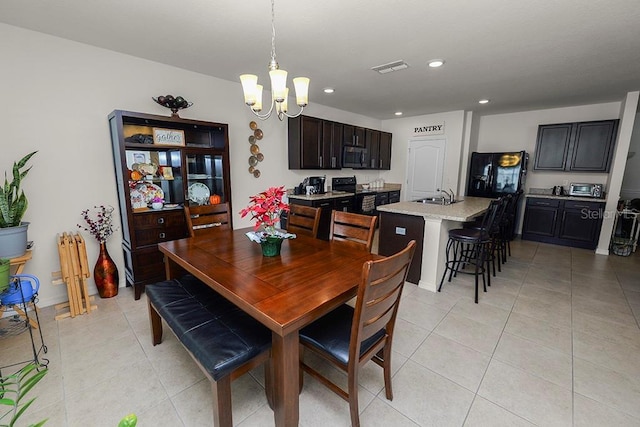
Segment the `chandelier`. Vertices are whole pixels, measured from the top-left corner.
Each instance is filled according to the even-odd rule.
[[[271,99],[269,111],[263,114],[260,114],[263,108],[262,95],[264,86],[257,84],[258,76],[250,74],[244,74],[240,76],[244,94],[244,101],[254,114],[262,120],[268,119],[275,110],[278,119],[282,121],[285,116],[291,118],[299,116],[308,104],[308,90],[310,78],[304,77],[297,77],[293,79],[296,96],[296,104],[300,107],[300,111],[295,115],[288,114],[288,96],[289,90],[286,86],[287,75],[287,71],[280,69],[276,60],[275,39],[275,23],[274,0],[271,0],[272,33],[271,54],[271,59],[268,66],[271,84]]]

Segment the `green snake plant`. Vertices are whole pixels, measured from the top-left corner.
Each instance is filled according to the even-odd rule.
[[[21,181],[27,174],[32,167],[22,171],[29,159],[38,151],[35,151],[23,157],[19,162],[13,164],[13,178],[11,182],[8,182],[6,170],[4,184],[0,189],[0,228],[14,227],[19,226],[28,206],[28,202],[26,197],[20,187]]]

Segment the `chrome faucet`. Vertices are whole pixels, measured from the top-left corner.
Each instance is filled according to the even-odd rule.
[[[450,193],[443,189],[439,189],[438,187],[437,191],[439,191],[444,194],[449,198],[449,202],[447,203],[445,203],[445,199],[443,197],[443,205],[447,204],[451,204],[454,203],[455,199],[454,193],[453,190],[450,189]]]

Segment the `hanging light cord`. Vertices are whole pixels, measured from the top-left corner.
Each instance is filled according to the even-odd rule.
[[[270,71],[274,69],[279,69],[278,62],[277,64],[276,58],[275,35],[275,5],[274,7],[275,0],[271,0],[272,27],[272,33],[271,60],[269,66]]]

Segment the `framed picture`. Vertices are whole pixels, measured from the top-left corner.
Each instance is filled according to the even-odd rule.
[[[167,180],[172,180],[174,179],[173,175],[172,168],[171,166],[160,166],[161,172],[162,177]]]
[[[185,134],[183,130],[179,130],[159,128],[153,128],[153,141],[154,145],[185,146]]]
[[[151,162],[151,153],[148,151],[126,151],[126,163],[128,169],[132,170],[134,164],[145,164]]]

